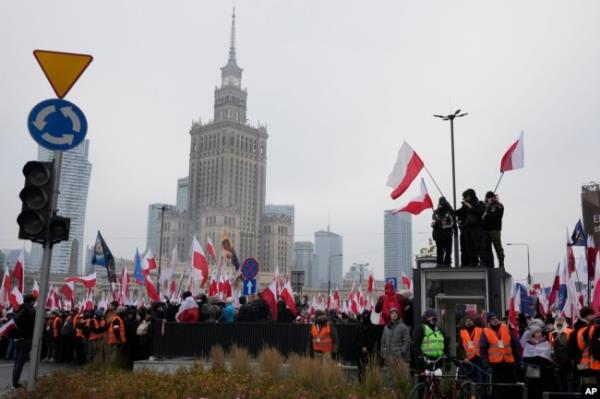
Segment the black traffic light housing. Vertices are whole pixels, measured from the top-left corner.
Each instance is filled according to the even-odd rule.
[[[53,179],[58,177],[54,175],[53,162],[30,161],[25,164],[23,169],[23,173],[25,177],[25,186],[21,191],[19,196],[22,202],[22,210],[17,219],[19,226],[19,239],[24,239],[43,244],[47,241],[51,243],[56,243],[61,241],[68,240],[70,223],[70,219],[58,216],[51,208]]]

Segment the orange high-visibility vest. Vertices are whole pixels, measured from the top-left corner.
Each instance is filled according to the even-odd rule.
[[[92,318],[88,320],[87,324],[90,329],[93,328],[103,328],[105,325],[105,321],[103,320],[98,321],[98,320]],[[90,341],[94,341],[102,339],[104,336],[104,332],[97,332],[91,331],[88,340]]]
[[[578,348],[582,351],[582,354],[578,369],[589,369],[597,371],[600,370],[600,359],[596,359],[591,353],[591,349],[592,341],[595,331],[596,327],[593,325],[584,327],[578,330],[577,335],[577,344]],[[585,336],[587,333],[587,341]]]
[[[79,314],[77,314],[73,319],[73,323],[76,333],[76,337],[79,338],[84,338],[83,328],[79,327],[78,325],[80,321],[83,316]]]
[[[333,352],[333,341],[329,324],[319,330],[314,323],[311,329],[313,351],[321,353],[329,353]]]
[[[485,328],[484,331],[486,337],[489,344],[488,351],[488,359],[489,363],[514,363],[515,359],[512,352],[511,343],[511,339],[508,327],[503,322],[499,329],[500,335],[500,339],[494,330],[490,328]]]
[[[126,342],[125,328],[123,320],[117,315],[115,315],[110,322],[108,330],[108,344],[111,345],[118,344],[122,344]],[[119,328],[115,331],[115,320]]]
[[[54,338],[58,338],[60,333],[60,325],[62,321],[60,317],[61,316],[56,316],[53,321],[52,323],[53,331],[53,336]]]
[[[557,331],[556,330],[549,333],[548,332],[548,337],[547,337],[550,344],[554,345],[555,341],[559,338],[559,335]],[[568,340],[573,330],[567,327],[567,328],[563,329],[565,330],[561,333],[565,333]]]
[[[480,339],[483,329],[479,327],[474,327],[472,335],[471,336],[466,328],[460,330],[460,334],[462,343],[465,353],[465,357],[469,360],[473,359],[480,356],[480,352],[479,347]]]

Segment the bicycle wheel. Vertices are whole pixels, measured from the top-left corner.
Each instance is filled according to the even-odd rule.
[[[433,387],[431,383],[422,382],[413,387],[409,396],[410,399],[444,399],[444,396],[439,392],[439,388]]]

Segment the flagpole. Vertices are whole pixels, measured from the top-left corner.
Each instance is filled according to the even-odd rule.
[[[425,170],[431,179],[439,193],[440,193],[440,196],[444,197],[444,196],[436,181],[431,174],[427,167],[425,165],[423,166]]]
[[[504,175],[504,171],[503,173],[502,171],[499,179],[495,187],[494,192],[495,194],[499,186]]]

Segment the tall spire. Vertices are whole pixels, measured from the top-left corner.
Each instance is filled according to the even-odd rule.
[[[229,58],[229,62],[236,62],[235,41],[235,7],[233,7],[232,17],[231,34],[230,41]]]

